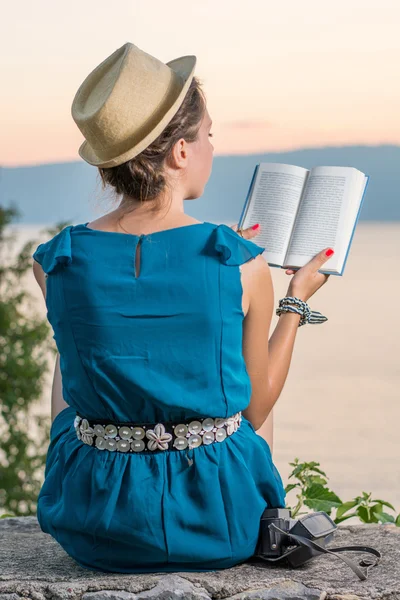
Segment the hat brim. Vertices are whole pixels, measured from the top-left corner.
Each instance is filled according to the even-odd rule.
[[[165,64],[179,74],[184,82],[180,91],[174,102],[154,129],[145,137],[126,152],[109,160],[105,161],[96,154],[90,144],[85,140],[80,147],[78,151],[80,157],[93,166],[102,167],[110,167],[117,166],[129,160],[140,153],[152,143],[161,133],[176,113],[182,103],[192,81],[197,60],[196,56],[192,55],[188,55],[172,60]]]

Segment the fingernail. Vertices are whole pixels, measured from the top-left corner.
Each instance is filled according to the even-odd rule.
[[[325,255],[326,253],[326,256],[331,256],[334,252],[334,250],[330,248],[326,251]]]
[[[252,225],[251,229],[255,230],[259,228],[259,224],[257,224],[253,226]]]

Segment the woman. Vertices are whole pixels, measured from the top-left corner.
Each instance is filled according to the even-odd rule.
[[[42,530],[52,535],[81,566],[92,570],[128,573],[215,570],[230,567],[251,557],[256,549],[261,514],[267,506],[285,507],[285,491],[267,441],[256,433],[270,415],[286,378],[300,314],[283,313],[268,348],[268,336],[273,307],[273,289],[268,265],[262,255],[264,248],[249,240],[255,234],[250,228],[240,234],[229,226],[197,221],[184,214],[183,201],[200,197],[211,171],[214,150],[210,140],[211,121],[198,79],[194,77],[195,57],[185,56],[165,64],[128,42],[100,64],[82,83],[72,105],[72,116],[86,138],[79,151],[81,158],[98,168],[104,185],[111,186],[122,199],[115,210],[94,221],[67,227],[34,251],[35,274],[44,295],[59,354],[53,389],[53,418],[44,481],[38,498],[37,515]],[[317,272],[326,258],[321,253],[294,275],[288,292],[305,302],[328,278]]]

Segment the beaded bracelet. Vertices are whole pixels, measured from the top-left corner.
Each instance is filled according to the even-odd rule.
[[[279,300],[279,308],[276,309],[276,313],[279,317],[283,313],[290,312],[294,312],[301,315],[301,318],[299,323],[299,327],[308,323],[311,324],[317,324],[322,323],[328,320],[327,317],[323,316],[320,312],[311,310],[308,304],[299,298],[287,296]]]

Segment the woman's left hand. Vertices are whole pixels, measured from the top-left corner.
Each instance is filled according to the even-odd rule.
[[[243,237],[246,239],[251,239],[255,237],[259,234],[261,230],[261,227],[258,223],[258,228],[257,226],[255,230],[252,227],[242,230]],[[295,273],[296,273],[297,269],[287,269],[284,274],[291,275]],[[229,226],[235,231],[237,231],[238,224],[237,224]]]
[[[250,240],[255,237],[259,234],[261,230],[261,226],[259,224],[254,230],[253,228],[254,226],[246,228],[241,231],[242,236],[246,239],[250,239]],[[238,225],[238,224],[228,226],[230,227],[235,231],[237,231]]]

